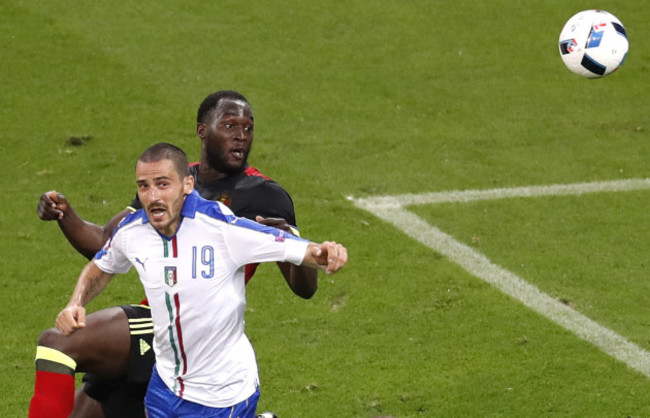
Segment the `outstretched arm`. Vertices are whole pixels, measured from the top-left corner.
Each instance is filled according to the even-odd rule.
[[[56,321],[56,327],[65,335],[69,335],[77,329],[85,327],[85,305],[102,292],[112,277],[112,275],[104,272],[98,268],[94,261],[90,261],[84,268],[79,277],[71,298],[67,305],[58,315]]]
[[[291,263],[283,262],[278,262],[277,264],[287,283],[295,294],[305,299],[309,299],[316,293],[318,286],[318,272],[315,268],[307,266],[298,266]],[[265,225],[284,230],[291,233],[295,233],[292,228],[284,219],[276,218],[264,218],[257,215],[256,221]]]
[[[100,226],[82,219],[72,207],[64,195],[53,190],[41,194],[37,208],[37,212],[40,219],[48,221],[57,220],[60,228],[72,246],[80,253],[87,258],[91,259],[108,239],[117,225],[130,211],[125,210],[117,214],[103,226]]]

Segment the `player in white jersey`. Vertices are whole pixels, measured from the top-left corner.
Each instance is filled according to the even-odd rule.
[[[154,326],[154,346],[157,361],[145,401],[150,418],[185,414],[227,416],[233,412],[242,417],[253,417],[259,394],[257,368],[254,352],[244,332],[245,287],[244,265],[255,262],[282,261],[322,268],[331,273],[338,271],[347,261],[347,249],[334,241],[315,244],[282,231],[234,216],[227,207],[219,203],[202,199],[193,189],[194,179],[189,174],[186,155],[171,144],[156,144],[141,155],[136,166],[137,192],[144,208],[125,218],[101,252],[84,268],[70,301],[57,318],[57,328],[66,335],[85,325],[85,305],[103,289],[114,274],[124,273],[135,265],[150,303]]]
[[[155,361],[153,353],[153,324],[149,307],[141,304],[127,304],[93,312],[87,319],[86,327],[71,338],[64,336],[55,328],[46,329],[39,337],[35,361],[36,368],[34,394],[30,402],[29,418],[145,418],[143,401]],[[195,177],[195,188],[203,198],[223,202],[238,216],[248,218],[296,234],[296,219],[290,194],[277,183],[265,176],[246,162],[254,139],[254,120],[252,108],[244,96],[234,91],[223,90],[208,95],[198,107],[196,131],[201,143],[200,162],[190,164],[190,173]],[[101,249],[123,217],[142,207],[136,196],[128,209],[118,214],[103,226],[96,225],[79,217],[66,198],[59,193],[52,191],[42,194],[36,211],[42,220],[56,220],[61,230],[76,250],[91,260]],[[310,299],[317,290],[318,270],[288,263],[276,263],[291,290],[301,298]],[[75,373],[84,373],[83,384],[75,393]],[[247,267],[247,282],[254,275],[256,264]]]

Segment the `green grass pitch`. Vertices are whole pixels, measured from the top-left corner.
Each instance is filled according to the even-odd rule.
[[[2,272],[0,416],[25,417],[33,386],[35,344],[41,330],[51,326],[67,300],[85,260],[72,250],[54,223],[39,222],[34,209],[41,193],[53,189],[63,192],[86,219],[102,223],[129,203],[134,193],[133,166],[138,154],[152,142],[169,141],[181,146],[194,161],[200,152],[194,124],[197,105],[209,92],[231,88],[246,94],[255,111],[256,141],[249,161],[292,193],[302,234],[314,240],[334,239],[349,246],[350,263],[340,275],[322,276],[318,293],[308,302],[293,296],[274,266],[262,266],[248,288],[247,331],[257,352],[262,382],[261,410],[272,410],[282,417],[533,417],[650,417],[650,379],[479,279],[386,222],[355,206],[346,198],[603,181],[650,177],[650,41],[650,12],[638,2],[534,0],[456,1],[284,1],[45,1],[0,2],[0,122],[2,206],[0,249]],[[650,351],[650,229],[648,225],[649,190],[564,197],[553,196],[412,207],[414,213],[588,317],[644,349]],[[597,7],[612,12],[625,24],[631,45],[627,62],[617,73],[600,80],[582,79],[565,69],[556,44],[563,24],[577,11]],[[90,310],[139,301],[143,294],[135,274],[115,278],[103,295],[89,305]],[[71,146],[70,137],[85,138]]]

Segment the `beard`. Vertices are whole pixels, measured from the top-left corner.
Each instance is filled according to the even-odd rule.
[[[226,153],[221,150],[213,150],[207,149],[207,161],[211,168],[228,175],[235,175],[244,171],[250,151],[250,149],[244,153],[243,159],[232,161],[228,160],[228,153]]]

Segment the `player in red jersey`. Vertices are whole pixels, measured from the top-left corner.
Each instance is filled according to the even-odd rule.
[[[67,337],[54,328],[44,331],[39,338],[37,350],[35,391],[30,404],[30,417],[108,417],[144,417],[143,399],[154,362],[151,346],[152,329],[151,316],[145,305],[126,305],[94,312],[86,317],[86,327]],[[238,215],[296,233],[293,203],[288,193],[277,183],[264,176],[247,162],[254,135],[254,121],[252,109],[245,96],[233,91],[221,91],[207,96],[198,109],[196,130],[201,142],[200,162],[191,165],[191,172],[195,179],[196,190],[205,198],[224,202]],[[57,220],[62,231],[75,249],[88,258],[92,258],[110,236],[114,228],[125,215],[140,207],[136,196],[130,207],[116,215],[103,227],[83,220],[74,210],[65,197],[54,191],[42,194],[36,211],[42,220]],[[290,263],[277,263],[292,292],[308,300],[317,290],[317,271],[313,268],[296,266]],[[83,386],[74,397],[74,375],[78,372],[86,372]],[[253,275],[255,265],[247,269],[247,280]]]

